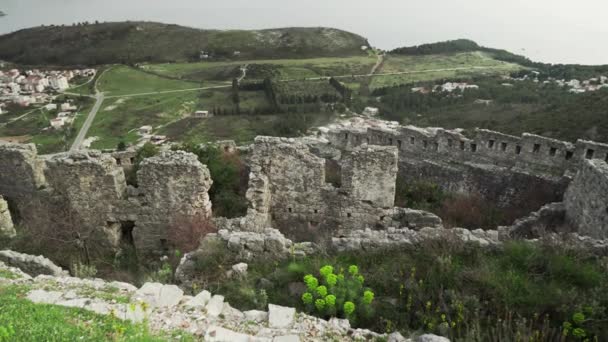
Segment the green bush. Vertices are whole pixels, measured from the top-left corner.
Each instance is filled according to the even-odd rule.
[[[364,287],[364,278],[359,272],[357,265],[351,265],[346,273],[342,268],[338,274],[334,273],[334,267],[329,265],[324,265],[319,271],[321,281],[310,273],[303,277],[307,290],[302,296],[301,299],[307,311],[315,314],[323,318],[336,316],[346,318],[353,322],[357,321],[357,315],[365,319],[371,317],[373,313],[372,304],[375,296],[371,289]]]
[[[218,147],[212,146],[202,146],[191,144],[185,144],[176,148],[178,149],[193,153],[197,156],[200,162],[206,165],[213,180],[213,184],[209,192],[210,198],[213,204],[214,215],[231,218],[246,215],[247,205],[245,195],[247,188],[248,172],[246,167],[237,153],[230,153],[221,151]]]

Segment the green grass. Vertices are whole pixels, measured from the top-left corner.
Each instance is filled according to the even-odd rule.
[[[146,96],[139,97],[113,98],[107,99],[98,113],[86,137],[98,137],[99,139],[92,144],[92,148],[115,148],[119,142],[134,143],[138,140],[137,129],[143,125],[152,125],[156,134],[168,135],[174,141],[190,141],[193,135],[200,134],[197,130],[191,131],[192,126],[204,121],[206,119],[188,119],[191,113],[197,110],[212,110],[220,107],[227,111],[234,110],[230,89],[213,89],[196,92],[188,92]],[[246,111],[266,107],[267,103],[264,93],[260,91],[241,91],[240,96],[240,109]],[[214,128],[215,136],[222,136],[221,131],[230,130],[234,134],[228,134],[228,138],[240,136],[239,122],[225,119],[222,124]],[[215,117],[211,122],[216,122]]]
[[[149,125],[156,127],[181,118],[196,109],[197,99],[196,92],[179,93],[138,97],[109,99],[104,102],[89,130],[87,137],[96,137],[100,139],[92,144],[92,148],[114,148],[121,140],[131,144],[138,140],[137,129],[142,126]]]
[[[202,86],[200,83],[183,81],[164,78],[146,73],[127,66],[116,66],[104,73],[98,80],[98,89],[107,95],[111,96],[155,92],[162,91],[186,89],[198,88]]]
[[[0,278],[9,279],[14,279],[18,278],[18,276],[12,272],[8,270],[2,269],[0,269]]]
[[[229,139],[234,140],[239,144],[251,143],[257,135],[282,136],[286,134],[279,132],[277,128],[282,121],[290,120],[289,114],[277,114],[275,115],[235,115],[217,116],[207,119],[198,119],[190,118],[181,120],[171,124],[161,130],[161,133],[166,135],[174,140],[185,142],[200,143],[211,141]],[[308,114],[306,125],[309,128],[316,126],[325,124],[331,121],[333,117],[331,114]]]
[[[211,62],[154,64],[144,65],[145,69],[161,75],[198,81],[216,80],[223,81],[228,81],[240,75],[239,67],[248,63],[253,71],[248,73],[247,79],[260,79],[270,76],[280,79],[299,79],[324,76],[359,74],[367,74],[376,62],[376,57],[356,56],[354,57],[336,57],[301,59],[278,59]],[[268,66],[275,74],[270,74],[262,72],[256,73],[256,66]]]
[[[94,101],[88,98],[77,98],[78,110],[73,124],[71,128],[57,130],[50,128],[50,120],[56,116],[57,111],[48,111],[42,108],[35,109],[30,107],[26,110],[20,109],[17,114],[10,113],[11,117],[16,117],[20,115],[31,111],[31,113],[22,119],[12,122],[0,127],[0,136],[23,136],[23,142],[31,142],[37,145],[39,153],[54,153],[67,150],[83,123],[92,106]]]
[[[377,73],[414,72],[410,74],[394,75],[380,75],[372,78],[370,86],[371,89],[410,83],[451,78],[469,77],[477,75],[487,75],[506,74],[521,69],[519,65],[504,62],[493,59],[485,53],[479,52],[466,52],[468,53],[415,56],[395,56],[391,55],[386,58],[384,64]],[[460,68],[471,68],[473,67],[489,67],[489,69],[449,70],[445,70],[426,72],[426,70],[430,70]]]
[[[168,335],[158,335],[151,333],[145,324],[135,324],[112,317],[100,315],[81,309],[71,308],[42,304],[35,304],[24,298],[29,288],[22,286],[0,286],[0,341],[104,341],[108,340],[117,341],[165,341],[172,338]],[[181,340],[193,340],[189,335],[181,334]]]
[[[447,241],[426,242],[417,249],[316,255],[299,260],[292,259],[278,263],[261,260],[249,264],[248,276],[240,280],[223,281],[220,274],[202,272],[202,279],[216,279],[210,284],[212,292],[226,295],[226,300],[244,309],[257,308],[263,295],[260,291],[260,279],[265,278],[270,285],[264,285],[268,302],[305,309],[298,294],[289,293],[293,283],[301,282],[305,274],[318,274],[319,267],[332,264],[337,273],[355,263],[365,278],[365,284],[376,293],[375,312],[369,319],[360,318],[355,324],[377,331],[396,330],[409,334],[415,331],[439,334],[443,314],[447,322],[454,322],[455,326],[443,332],[454,341],[488,340],[502,328],[503,340],[514,340],[515,335],[528,336],[537,331],[545,338],[534,341],[551,341],[550,335],[561,334],[562,323],[569,320],[575,312],[582,312],[588,319],[582,326],[589,335],[593,334],[601,340],[608,338],[608,327],[603,323],[608,317],[608,276],[606,263],[593,256],[550,246],[536,246],[523,242],[508,243],[502,249],[493,250]],[[227,268],[232,260],[225,260]]]

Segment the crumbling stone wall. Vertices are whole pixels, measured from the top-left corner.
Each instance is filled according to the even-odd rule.
[[[257,137],[252,149],[250,182],[247,197],[250,202],[247,218],[236,220],[238,227],[231,226],[232,229],[250,230],[252,220],[257,228],[266,227],[277,227],[289,237],[299,241],[306,240],[325,241],[339,229],[362,229],[366,227],[382,227],[424,224],[437,225],[442,222],[439,218],[429,213],[422,214],[417,211],[409,211],[394,207],[394,199],[397,170],[397,149],[393,147],[365,145],[355,149],[341,156],[341,187],[336,187],[326,180],[325,159],[316,155],[311,151],[311,147],[301,141],[292,139],[265,137]],[[224,227],[234,225],[235,221],[222,223]]]
[[[210,173],[206,166],[202,165],[194,154],[181,151],[168,151],[143,161],[137,175],[139,187],[138,191],[139,203],[135,208],[127,205],[127,219],[132,218],[135,224],[133,231],[133,239],[138,253],[155,255],[164,252],[168,247],[168,232],[178,224],[187,224],[190,220],[210,218],[212,209],[208,191],[212,184]],[[137,213],[136,217],[129,216],[133,212]]]
[[[575,226],[581,234],[587,235],[599,239],[604,239],[608,238],[608,163],[601,160],[593,159],[595,160],[588,160],[583,163],[565,195],[564,201],[566,212],[566,217],[569,223]]]
[[[526,133],[519,137],[483,129],[477,129],[467,135],[463,130],[447,130],[440,128],[422,128],[411,126],[385,125],[381,126],[372,122],[366,129],[359,126],[352,128],[339,127],[322,131],[323,137],[327,139],[330,145],[343,150],[351,150],[362,144],[368,144],[396,146],[399,154],[399,173],[409,181],[431,181],[438,184],[448,191],[479,194],[485,199],[496,203],[503,208],[507,208],[514,203],[547,203],[561,200],[572,175],[583,161],[592,158],[608,159],[608,144],[579,140],[575,144]],[[530,189],[535,189],[534,194],[530,194]],[[526,209],[539,209],[532,206]]]
[[[177,218],[185,222],[194,217],[205,218],[211,216],[211,203],[207,194],[212,182],[207,168],[199,162],[195,155],[183,152],[164,152],[143,162],[138,173],[139,188],[127,186],[123,169],[124,164],[118,165],[115,155],[94,151],[65,153],[39,158],[34,145],[0,145],[0,162],[4,170],[0,174],[0,194],[8,194],[15,199],[12,203],[18,212],[29,217],[46,217],[51,221],[63,223],[75,232],[87,233],[96,243],[95,248],[111,256],[125,242],[134,244],[138,254],[144,258],[162,254],[168,246],[167,234]]]
[[[526,133],[519,137],[483,129],[475,129],[468,138],[462,130],[447,130],[440,128],[421,128],[413,126],[398,126],[394,128],[379,127],[357,128],[353,129],[339,128],[328,130],[324,134],[331,144],[341,149],[350,150],[362,144],[387,145],[397,146],[401,160],[410,158],[435,160],[464,163],[497,165],[533,174],[561,176],[570,171],[575,171],[584,159],[599,159],[608,160],[608,144],[579,140],[574,144],[567,142]]]
[[[29,196],[46,185],[43,170],[44,163],[37,155],[37,150],[33,144],[13,144],[0,142],[0,192],[6,199],[16,201]]]

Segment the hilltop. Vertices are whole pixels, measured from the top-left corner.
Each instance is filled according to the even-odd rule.
[[[301,58],[313,56],[333,56],[362,55],[362,46],[370,46],[366,39],[353,33],[331,28],[284,28],[260,30],[205,30],[175,25],[150,22],[111,22],[78,24],[73,26],[44,26],[20,30],[0,37],[0,59],[22,64],[37,65],[90,65],[120,63],[131,64],[141,62],[180,62],[200,60],[201,50],[216,59],[273,58]]]

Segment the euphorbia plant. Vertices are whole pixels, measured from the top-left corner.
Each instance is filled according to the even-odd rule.
[[[319,279],[311,274],[304,276],[304,280],[307,290],[302,296],[302,301],[309,313],[313,313],[320,317],[341,317],[349,319],[352,322],[356,320],[357,315],[369,316],[373,313],[372,306],[375,295],[371,289],[364,287],[365,278],[360,274],[357,266],[353,265],[349,266],[346,273],[341,268],[339,272],[334,272],[334,268],[330,265],[325,265],[319,269]]]

